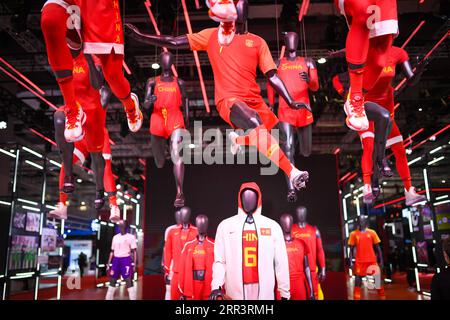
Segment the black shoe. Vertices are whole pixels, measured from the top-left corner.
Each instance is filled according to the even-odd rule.
[[[96,197],[94,202],[94,206],[96,210],[101,210],[103,207],[105,203],[104,192],[104,190],[97,190],[96,193]]]
[[[67,193],[65,194],[70,194],[74,192],[75,188],[74,180],[74,176],[72,175],[68,176],[65,176],[64,179],[64,183],[62,188],[62,192]]]
[[[174,203],[174,207],[176,208],[180,208],[184,206],[185,204],[185,199],[183,193],[178,193],[176,196]]]
[[[388,177],[388,178],[393,176],[393,172],[388,163],[387,159],[383,159],[381,162],[377,162],[377,164],[378,170],[383,177]]]
[[[297,194],[295,190],[293,189],[292,189],[288,191],[287,196],[287,201],[291,203],[293,203],[297,201]]]

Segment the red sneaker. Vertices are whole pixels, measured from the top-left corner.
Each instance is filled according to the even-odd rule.
[[[137,132],[141,127],[143,122],[143,115],[139,107],[139,100],[136,94],[132,93],[131,94],[131,99],[133,100],[135,107],[134,109],[126,110],[125,109],[126,113],[129,130],[133,132]]]
[[[346,121],[347,126],[351,129],[357,131],[366,131],[369,127],[369,122],[365,112],[364,103],[364,98],[360,95],[353,95],[349,94],[346,101],[344,105],[344,110],[347,116]]]
[[[86,115],[83,111],[78,101],[76,105],[76,110],[66,110],[66,119],[64,135],[67,142],[75,142],[79,141],[83,139],[85,134],[83,126],[86,121]]]

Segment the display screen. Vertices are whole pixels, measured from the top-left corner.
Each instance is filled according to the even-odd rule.
[[[33,213],[29,212],[27,213],[26,226],[26,231],[33,232],[39,232],[40,222],[41,213]]]
[[[450,230],[450,204],[446,203],[438,206],[436,206],[435,211],[436,211],[437,229],[441,231]]]
[[[11,243],[9,265],[9,270],[28,270],[36,268],[37,264],[37,255],[39,243],[39,238],[36,236],[14,235],[13,234]]]

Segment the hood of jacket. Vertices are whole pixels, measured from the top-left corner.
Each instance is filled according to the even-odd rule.
[[[253,214],[254,215],[261,214],[262,206],[262,195],[259,186],[254,182],[247,182],[242,184],[238,193],[238,213],[241,214],[247,215],[243,209],[241,198],[241,194],[246,190],[250,189],[256,192],[258,196],[258,199],[257,208]]]

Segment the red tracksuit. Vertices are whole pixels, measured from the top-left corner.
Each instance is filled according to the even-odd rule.
[[[187,229],[183,229],[182,224],[169,231],[165,245],[164,250],[164,267],[166,274],[169,274],[173,270],[173,275],[171,281],[171,300],[179,300],[180,294],[178,287],[179,279],[180,263],[181,253],[183,248],[186,243],[195,239],[197,235],[197,227],[190,225]],[[170,268],[172,262],[172,270]]]
[[[185,127],[183,115],[180,109],[182,102],[182,97],[177,79],[175,76],[171,82],[162,81],[158,75],[155,82],[154,94],[157,98],[154,107],[150,122],[150,133],[153,135],[163,137],[167,139],[170,137],[174,130]]]
[[[208,300],[211,290],[212,272],[212,268],[214,261],[214,240],[208,237],[206,237],[202,243],[199,243],[198,238],[186,243],[183,249],[180,260],[180,267],[178,288],[181,294],[189,300]]]
[[[318,298],[318,288],[317,265],[317,261],[320,269],[325,268],[325,256],[324,252],[321,238],[317,236],[317,228],[311,225],[306,224],[304,228],[300,228],[297,223],[293,225],[292,231],[293,237],[304,240],[310,252],[308,256],[310,270],[316,299]]]

